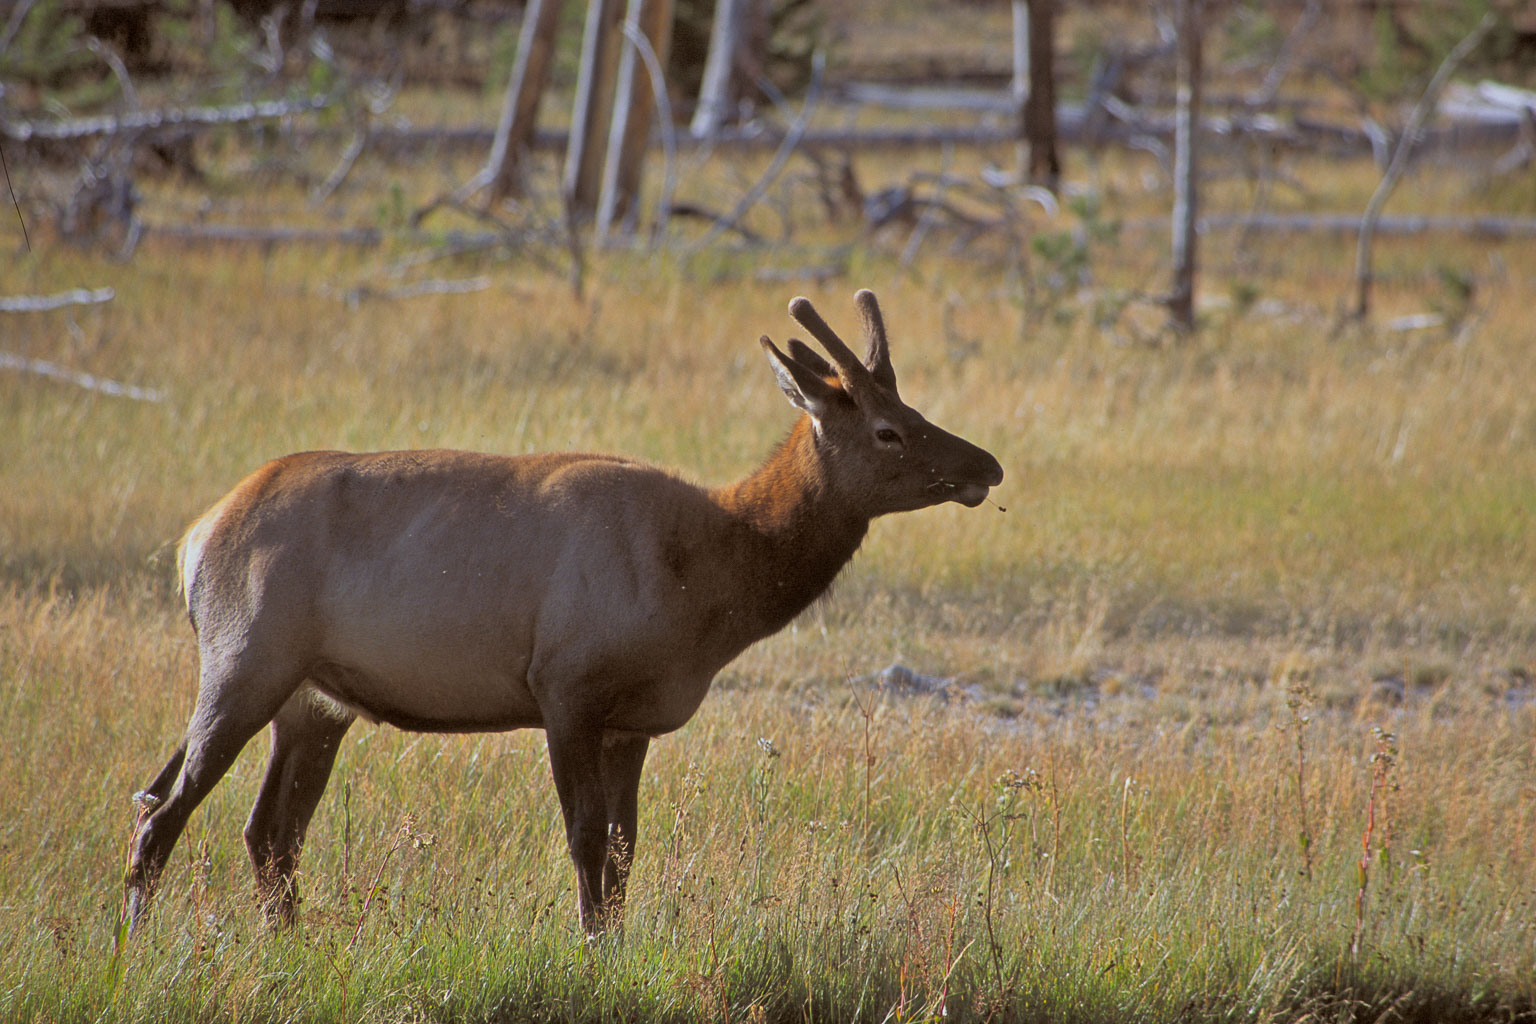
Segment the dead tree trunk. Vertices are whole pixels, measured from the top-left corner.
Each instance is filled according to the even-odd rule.
[[[1025,113],[1029,95],[1029,33],[1028,0],[1012,0],[1012,45],[1013,73],[1010,92],[1014,108],[1018,137],[1016,154],[1017,174],[1019,182],[1027,181],[1029,161]]]
[[[1055,0],[1027,0],[1028,97],[1024,107],[1024,132],[1028,144],[1029,180],[1054,192],[1058,191],[1061,171],[1057,142],[1056,103],[1054,73],[1055,26]]]
[[[1199,158],[1198,132],[1201,112],[1204,0],[1178,0],[1178,75],[1176,93],[1173,218],[1172,229],[1173,287],[1167,301],[1172,325],[1185,333],[1193,328],[1198,239],[1197,234]]]
[[[590,0],[584,32],[581,59],[562,186],[571,215],[583,222],[591,218],[597,207],[609,128],[614,106],[614,93],[620,50],[623,40],[621,28],[624,12],[623,0]]]
[[[508,85],[491,152],[484,175],[488,180],[491,201],[495,201],[520,192],[518,164],[530,146],[536,124],[538,106],[548,80],[562,0],[530,0],[525,9],[514,66]]]
[[[729,116],[736,97],[733,87],[749,0],[717,0],[711,28],[711,39],[697,105],[689,132],[696,138],[708,138],[716,133]]]
[[[606,237],[613,228],[633,215],[638,201],[642,165],[655,106],[654,96],[645,62],[641,59],[636,42],[626,39],[619,64],[617,91],[605,158],[602,187],[597,216],[596,232],[599,238]],[[630,0],[626,20],[631,30],[628,35],[643,36],[663,68],[667,64],[673,15],[673,0]]]

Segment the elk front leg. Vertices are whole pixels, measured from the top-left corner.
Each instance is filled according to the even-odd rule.
[[[605,739],[603,750],[603,773],[606,792],[608,835],[603,880],[603,905],[606,925],[616,931],[622,929],[627,878],[635,856],[637,836],[638,792],[645,757],[648,749],[649,737],[642,735],[611,735]]]
[[[608,816],[603,773],[602,729],[546,726],[552,772],[564,818],[568,847],[576,874],[580,922],[588,937],[600,936],[605,924],[602,901],[604,864],[607,851]]]

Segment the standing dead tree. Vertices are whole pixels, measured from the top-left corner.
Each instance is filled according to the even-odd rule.
[[[655,82],[652,69],[664,69],[668,61],[674,9],[673,0],[630,0],[624,28],[626,40],[620,61],[614,107],[603,168],[602,188],[597,212],[596,233],[601,239],[621,224],[633,223],[637,209],[642,168],[652,120],[664,95],[664,83]],[[654,59],[654,64],[646,58],[646,49]]]
[[[530,0],[525,10],[513,71],[509,81],[491,152],[486,166],[472,183],[475,192],[488,185],[492,202],[519,193],[518,165],[522,155],[528,150],[536,123],[538,106],[548,81],[562,0]]]
[[[623,0],[589,0],[582,44],[580,64],[562,182],[562,194],[569,219],[588,221],[597,209],[609,124],[613,113],[614,86],[622,41]]]
[[[712,138],[729,117],[733,98],[732,86],[740,58],[747,15],[748,0],[717,0],[711,27],[711,37],[696,109],[690,125],[690,134],[697,139]]]
[[[1055,0],[1028,0],[1024,5],[1026,22],[1024,46],[1027,69],[1027,94],[1021,108],[1022,132],[1027,148],[1028,180],[1055,193],[1059,189],[1061,170],[1057,139],[1054,51],[1055,47]],[[1015,76],[1018,77],[1019,35],[1017,23],[1020,4],[1014,4],[1015,21]]]
[[[673,16],[673,0],[627,0],[591,0],[585,24],[579,74],[561,187],[569,230],[595,213],[600,238],[616,224],[632,219],[652,118],[667,107],[663,74],[667,62]],[[562,0],[530,0],[519,37],[518,52],[486,166],[460,188],[418,211],[417,221],[441,205],[459,205],[488,188],[491,203],[520,192],[520,161],[534,143],[538,107],[546,86],[557,39]]]
[[[1172,325],[1182,333],[1194,327],[1194,297],[1198,258],[1198,224],[1199,130],[1202,90],[1204,14],[1204,0],[1178,0],[1178,72],[1176,96],[1173,213],[1172,224],[1173,288],[1167,300]]]

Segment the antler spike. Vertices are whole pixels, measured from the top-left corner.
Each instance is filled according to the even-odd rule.
[[[862,382],[870,373],[853,352],[830,327],[815,309],[809,299],[803,296],[796,296],[789,304],[789,312],[826,350],[837,367],[839,375],[847,386]]]
[[[864,364],[876,381],[895,393],[897,388],[894,370],[890,357],[888,341],[883,318],[875,295],[870,289],[860,289],[855,296],[855,301],[860,313],[863,330],[867,343],[867,351]]]

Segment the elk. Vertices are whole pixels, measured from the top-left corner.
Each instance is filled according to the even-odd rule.
[[[734,484],[707,490],[655,466],[615,455],[564,453],[508,457],[459,451],[309,452],[281,457],[260,467],[191,524],[178,547],[178,571],[201,662],[195,706],[183,738],[164,767],[137,797],[142,810],[124,883],[129,925],[138,922],[189,816],[260,728],[271,727],[270,761],[243,833],[263,909],[274,927],[292,922],[298,898],[294,875],[303,840],[345,733],[356,718],[429,733],[543,728],[576,881],[579,922],[590,937],[621,926],[626,879],[635,850],[638,788],[649,742],[689,721],[717,673],[750,644],[779,630],[828,589],[877,516],[955,501],[974,508],[1003,480],[1003,469],[990,453],[929,423],[899,398],[882,317],[874,293],[863,289],[855,297],[868,347],[862,362],[803,297],[792,300],[789,313],[825,348],[831,362],[797,339],[781,350],[766,335],[760,339],[781,389],[803,415],[759,469]]]

